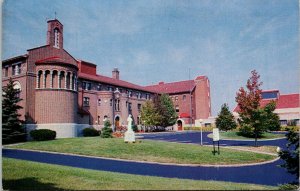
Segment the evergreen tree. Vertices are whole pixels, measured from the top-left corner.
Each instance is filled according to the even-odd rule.
[[[112,135],[113,130],[112,132],[111,123],[110,124],[109,120],[106,119],[104,123],[104,128],[102,129],[100,137],[103,138],[110,138],[114,137]]]
[[[287,146],[287,150],[280,151],[279,154],[280,158],[285,161],[285,164],[281,165],[281,167],[283,167],[287,169],[289,173],[294,174],[298,179],[299,177],[299,132],[292,130],[294,129],[289,129],[289,131],[286,135],[288,142]]]
[[[19,119],[20,115],[17,111],[23,108],[18,104],[22,99],[19,98],[20,90],[18,89],[14,89],[14,80],[10,79],[7,85],[2,88],[3,92],[2,109],[2,142],[3,144],[7,144],[19,142],[26,140],[26,136],[25,129],[23,128],[22,121]]]
[[[234,117],[230,111],[228,106],[226,103],[222,105],[221,110],[217,118],[216,119],[216,126],[221,130],[227,131],[233,129],[235,129],[237,126],[236,121],[235,123]]]

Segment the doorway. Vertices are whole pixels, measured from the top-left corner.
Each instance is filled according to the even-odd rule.
[[[177,127],[178,131],[182,131],[182,122],[183,121],[179,120],[177,122]]]

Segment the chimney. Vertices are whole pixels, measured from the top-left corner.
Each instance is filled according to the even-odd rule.
[[[118,68],[114,68],[112,72],[112,78],[119,80],[119,72]]]

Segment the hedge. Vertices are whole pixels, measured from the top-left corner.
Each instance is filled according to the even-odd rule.
[[[86,128],[82,130],[83,136],[85,137],[100,136],[101,132],[102,131],[99,131],[93,128]]]
[[[33,130],[30,132],[30,136],[34,139],[32,140],[39,141],[54,140],[56,137],[56,132],[48,129],[36,129],[38,130]]]

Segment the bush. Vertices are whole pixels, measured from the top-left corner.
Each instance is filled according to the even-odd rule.
[[[284,185],[279,185],[279,190],[298,190],[299,186],[295,184],[282,184]]]
[[[132,129],[135,133],[136,131],[137,133],[138,129],[137,125],[132,125]]]
[[[111,125],[109,121],[107,119],[104,123],[104,127],[101,132],[101,138],[111,138],[113,137],[112,134],[113,131],[112,130],[110,127]]]
[[[84,128],[82,132],[84,137],[85,137],[100,136],[101,132],[102,131],[99,131],[93,128]]]
[[[54,140],[56,137],[56,132],[48,129],[38,129],[36,130],[32,130],[30,133],[30,134],[33,139],[33,140],[38,141]]]
[[[201,131],[201,127],[184,127],[184,130],[188,130]],[[205,132],[212,132],[212,131],[214,127],[212,126],[210,127],[202,127],[202,131]]]

